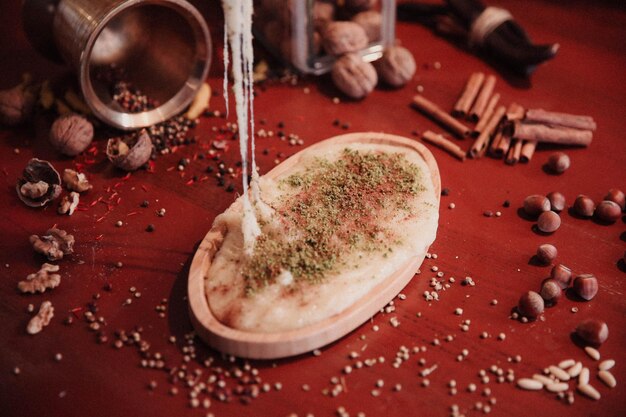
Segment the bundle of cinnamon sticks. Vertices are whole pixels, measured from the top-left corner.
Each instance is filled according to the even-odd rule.
[[[539,142],[546,142],[564,145],[587,146],[591,143],[596,124],[592,117],[547,111],[540,109],[525,109],[517,103],[512,103],[507,107],[500,103],[500,94],[495,91],[496,77],[478,72],[470,76],[450,115],[434,103],[419,94],[413,98],[413,106],[438,122],[447,130],[460,139],[470,136],[476,138],[466,153],[458,144],[437,133],[429,131],[423,133],[422,139],[437,145],[463,161],[466,155],[472,158],[480,158],[486,153],[496,158],[503,158],[507,164],[524,163],[530,161]],[[451,116],[464,119],[475,124],[473,129]]]

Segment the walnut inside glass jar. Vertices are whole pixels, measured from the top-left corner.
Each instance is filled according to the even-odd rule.
[[[324,50],[330,55],[339,56],[343,54],[357,51],[366,47],[368,43],[368,38],[363,28],[355,22],[345,21],[335,21],[327,24],[322,32]]]
[[[359,55],[351,53],[343,56],[337,60],[333,66],[331,74],[334,83],[340,90],[348,96],[355,99],[359,99],[364,97],[372,91],[376,85],[378,80],[376,72],[372,64],[364,61]]]

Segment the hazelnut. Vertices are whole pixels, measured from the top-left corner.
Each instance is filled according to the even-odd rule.
[[[610,189],[608,193],[604,198],[604,200],[612,201],[619,205],[622,211],[626,208],[626,197],[623,191],[622,191],[618,189]]]
[[[595,210],[595,216],[602,221],[609,223],[613,223],[621,217],[622,211],[620,207],[617,203],[608,200],[604,200],[598,204]]]
[[[106,151],[108,159],[117,167],[126,171],[133,171],[139,168],[148,162],[152,153],[153,147],[150,137],[145,129],[142,129],[138,137],[114,138],[109,139]]]
[[[573,282],[573,288],[577,295],[584,299],[588,301],[595,297],[598,291],[598,284],[597,280],[595,276],[591,274],[581,274],[576,277]]]
[[[537,318],[544,310],[544,301],[542,297],[537,293],[533,291],[529,291],[520,298],[518,305],[518,309],[521,314],[526,317],[532,319]]]
[[[547,279],[543,282],[540,294],[544,300],[546,305],[555,305],[558,301],[562,294],[562,289],[559,282],[553,279]]]
[[[377,74],[372,64],[363,61],[359,55],[355,54],[346,54],[340,58],[334,63],[331,74],[334,84],[344,93],[348,96],[355,99],[363,98],[373,90],[377,83]]]
[[[563,194],[559,192],[553,191],[548,194],[547,197],[550,202],[551,208],[552,211],[559,212],[565,209],[566,200],[564,195]]]
[[[93,125],[85,118],[79,115],[71,114],[59,118],[53,123],[50,132],[50,141],[54,148],[65,155],[72,156],[78,155],[86,149],[90,144],[93,138],[94,132]]]
[[[30,207],[41,207],[58,197],[62,191],[60,175],[48,161],[40,160],[34,157],[28,163],[23,172],[22,177],[18,181],[16,187],[17,193],[20,200]]]
[[[381,79],[392,87],[400,87],[406,84],[414,76],[416,69],[416,63],[411,53],[408,49],[398,46],[386,47],[381,58],[381,59],[375,62],[375,67]]]
[[[364,29],[358,24],[354,22],[344,21],[334,21],[326,25],[322,33],[324,48],[328,54],[336,56],[351,52],[357,51],[366,47],[368,43],[368,39]]]
[[[31,80],[25,79],[23,83],[10,89],[0,91],[0,124],[7,126],[15,126],[24,122],[30,118],[34,109],[36,101],[36,97],[33,91],[29,86]]]
[[[557,264],[552,268],[550,276],[551,278],[559,283],[562,289],[568,288],[571,282],[572,274],[571,269],[566,266],[562,264]]]
[[[557,174],[560,174],[566,171],[570,166],[570,159],[568,155],[562,152],[555,152],[549,156],[548,160],[547,165],[550,171]]]
[[[559,228],[561,224],[561,220],[560,216],[556,213],[552,211],[545,211],[539,215],[537,226],[540,231],[547,233],[551,233],[555,231]]]
[[[530,216],[535,217],[544,212],[550,210],[550,201],[545,196],[541,195],[531,195],[524,198],[523,206],[524,212]]]
[[[593,214],[595,209],[595,205],[592,199],[585,195],[579,195],[574,202],[573,208],[576,214],[585,217],[591,217]]]
[[[609,334],[609,330],[607,324],[603,321],[595,319],[588,319],[581,322],[576,328],[576,335],[582,339],[585,342],[592,345],[599,346],[607,340]]]
[[[543,244],[538,247],[536,254],[538,260],[542,263],[547,265],[551,263],[557,256],[557,249],[554,245],[550,244]]]
[[[377,11],[373,10],[369,10],[356,14],[351,20],[360,25],[365,31],[369,42],[374,42],[380,40],[381,38],[382,15]]]

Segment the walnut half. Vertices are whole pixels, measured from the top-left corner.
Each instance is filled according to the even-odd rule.
[[[66,231],[55,228],[51,228],[41,237],[32,234],[29,239],[32,246],[35,251],[44,255],[51,261],[56,261],[62,259],[64,255],[67,255],[73,253],[73,246],[75,241],[73,235],[67,233]]]
[[[56,287],[60,284],[61,278],[59,274],[51,274],[51,272],[59,272],[59,266],[46,263],[44,263],[38,272],[28,275],[25,280],[18,282],[18,289],[23,293],[29,293],[33,294],[37,292],[43,293],[48,289],[52,289]]]
[[[43,327],[47,326],[50,322],[54,315],[54,308],[50,301],[44,301],[41,305],[38,312],[29,322],[26,329],[27,333],[33,335],[38,333],[42,331]]]

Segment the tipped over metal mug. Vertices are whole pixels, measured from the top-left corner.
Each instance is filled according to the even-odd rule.
[[[69,64],[74,68],[85,101],[97,117],[109,125],[126,130],[149,126],[163,121],[181,112],[191,101],[208,74],[211,55],[211,44],[210,35],[206,22],[196,8],[184,0],[25,0],[23,6],[23,22],[26,33],[33,46],[46,57]],[[112,97],[112,87],[101,80],[97,73],[108,66],[123,71],[125,79],[159,104],[153,109],[136,113],[128,112]]]

